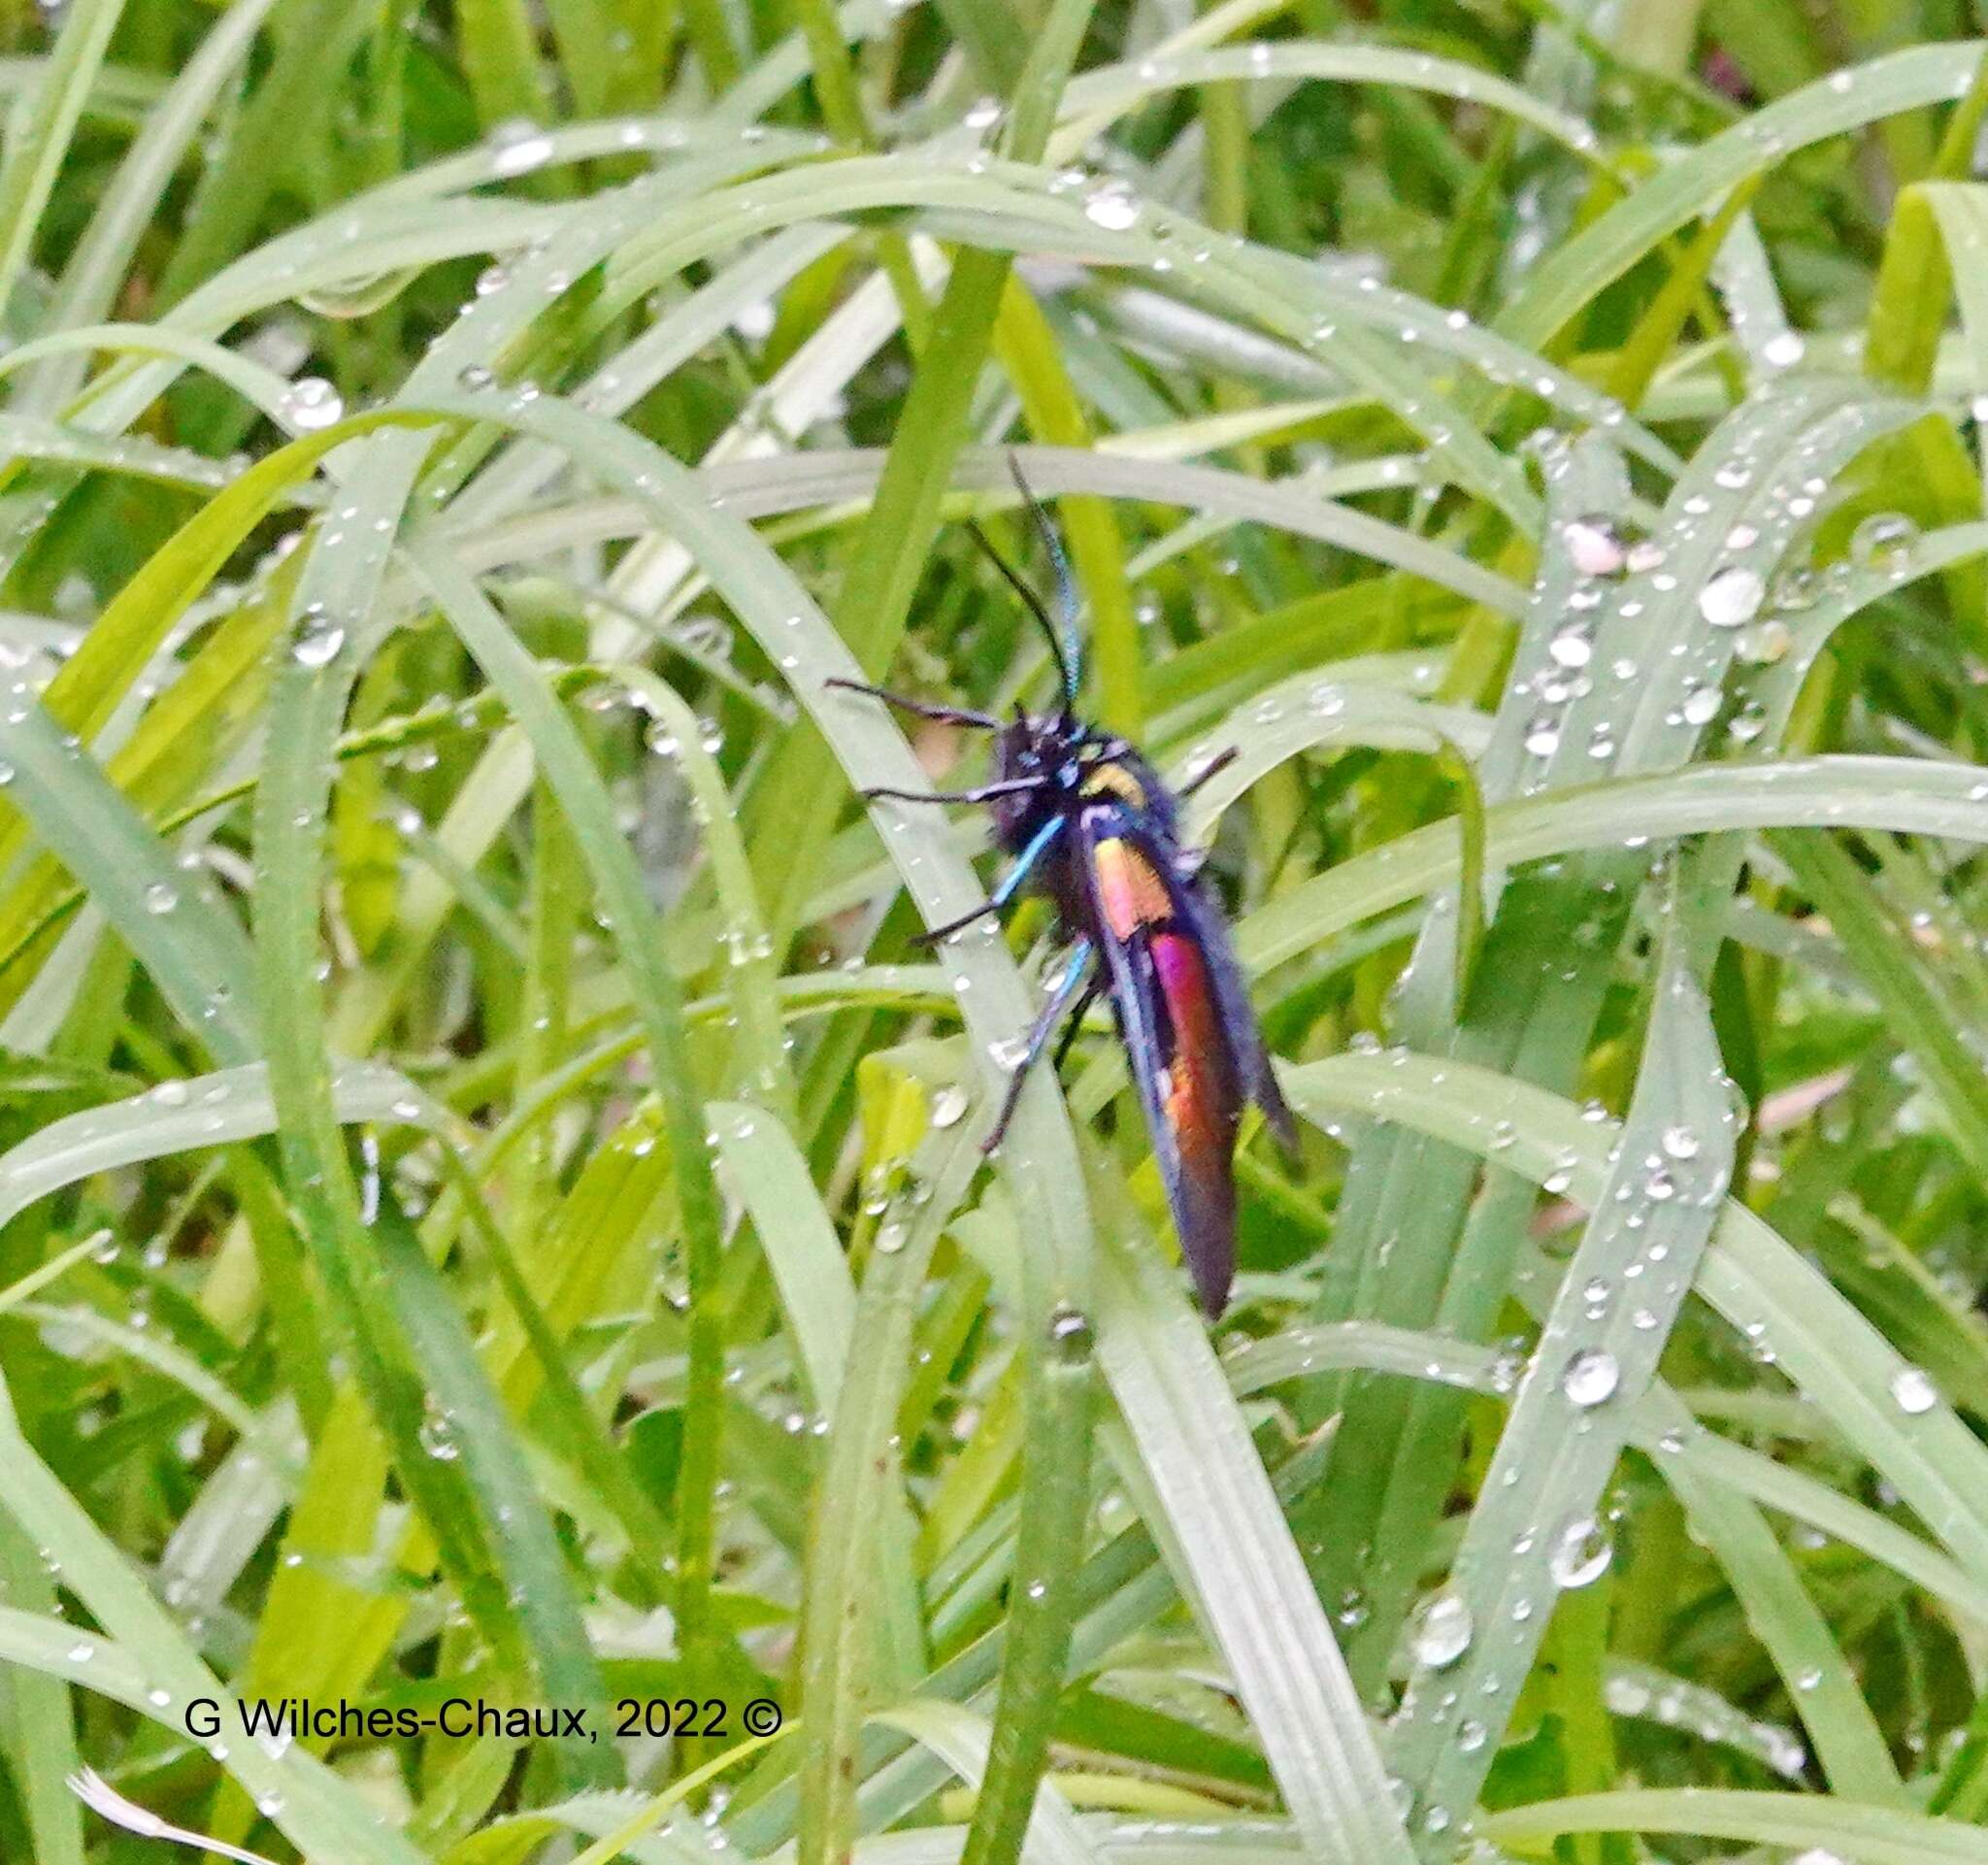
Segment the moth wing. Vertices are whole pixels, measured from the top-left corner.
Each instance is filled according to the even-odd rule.
[[[1193,925],[1178,913],[1170,867],[1138,834],[1136,813],[1114,804],[1086,808],[1080,816],[1078,868],[1118,1015],[1120,1031],[1182,1249],[1205,1313],[1214,1319],[1225,1306],[1234,1271],[1236,1205],[1232,1154],[1242,1099],[1233,1052],[1223,1039],[1213,974]]]
[[[1176,914],[1188,927],[1204,957],[1219,1015],[1219,1027],[1246,1094],[1257,1104],[1285,1154],[1295,1157],[1300,1149],[1296,1121],[1278,1086],[1223,914],[1154,846],[1145,850],[1165,875]]]

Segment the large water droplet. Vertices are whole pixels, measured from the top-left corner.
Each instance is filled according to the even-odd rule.
[[[1130,230],[1137,222],[1141,214],[1141,202],[1125,184],[1116,181],[1109,181],[1102,183],[1086,197],[1083,210],[1086,218],[1099,227],[1111,231]]]
[[[1751,619],[1761,607],[1766,593],[1765,581],[1758,572],[1745,565],[1733,565],[1715,573],[1700,591],[1698,606],[1703,618],[1711,626],[1724,629],[1740,627]]]
[[[1588,1348],[1578,1350],[1569,1359],[1561,1377],[1561,1390],[1571,1403],[1583,1408],[1600,1405],[1611,1397],[1619,1386],[1620,1371],[1615,1357],[1605,1349]]]
[[[1717,715],[1721,702],[1721,691],[1716,685],[1698,683],[1687,689],[1680,708],[1681,716],[1686,722],[1695,725],[1706,724]]]
[[[1468,1606],[1455,1592],[1445,1590],[1431,1597],[1418,1614],[1411,1639],[1411,1649],[1417,1661],[1435,1669],[1443,1669],[1457,1662],[1469,1648],[1474,1634],[1474,1618]]]
[[[969,1104],[969,1097],[964,1089],[956,1085],[949,1085],[939,1092],[934,1098],[931,1109],[930,1122],[933,1127],[942,1129],[953,1126],[963,1117]]]
[[[1548,1558],[1549,1571],[1557,1584],[1568,1589],[1583,1587],[1593,1582],[1607,1570],[1612,1558],[1612,1545],[1605,1529],[1592,1517],[1582,1517],[1567,1524],[1557,1539]]]
[[[1581,576],[1612,576],[1621,571],[1627,560],[1627,548],[1609,520],[1605,516],[1588,516],[1569,521],[1562,529],[1562,539],[1574,567]]]
[[[1548,649],[1550,657],[1559,666],[1570,669],[1585,668],[1592,656],[1592,643],[1578,625],[1564,628],[1550,640]]]
[[[1934,1409],[1939,1402],[1940,1392],[1930,1375],[1917,1366],[1907,1366],[1900,1369],[1892,1378],[1889,1388],[1894,1401],[1904,1413],[1914,1415],[1922,1415]]]
[[[292,657],[298,664],[311,669],[323,668],[335,658],[345,644],[346,632],[342,627],[319,622],[307,627],[296,639],[292,648]]]
[[[305,376],[292,383],[282,398],[280,406],[283,416],[298,432],[312,432],[329,427],[340,419],[344,411],[343,401],[334,385],[322,377]]]

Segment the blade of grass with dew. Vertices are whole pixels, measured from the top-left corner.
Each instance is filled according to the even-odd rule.
[[[795,1341],[796,1355],[812,1404],[821,1416],[832,1419],[853,1335],[857,1296],[835,1228],[808,1176],[806,1163],[783,1128],[762,1120],[760,1110],[746,1104],[713,1102],[709,1110],[723,1167],[751,1216],[773,1273]]]
[[[722,1320],[713,1308],[722,1232],[705,1132],[705,1118],[683,1023],[680,990],[669,966],[645,888],[616,824],[612,798],[578,734],[546,686],[529,657],[478,588],[440,548],[417,539],[409,551],[448,618],[522,725],[584,853],[621,949],[629,962],[663,1100],[666,1133],[684,1230],[691,1294],[691,1377],[684,1468],[679,1495],[678,1616],[685,1650],[698,1656],[712,1638],[709,1595],[713,1560],[710,1492],[715,1482],[719,1390],[723,1376]],[[687,1461],[694,1443],[698,1461]]]
[[[1706,1243],[1730,1175],[1736,1126],[1706,1002],[1694,978],[1689,915],[1706,903],[1674,901],[1637,1087],[1622,1132],[1617,1161],[1545,1321],[1456,1556],[1442,1609],[1431,1608],[1410,1647],[1412,1665],[1390,1758],[1414,1788],[1418,1830],[1439,1836],[1469,1815],[1506,1718],[1531,1667],[1558,1590],[1592,1580],[1598,1510],[1623,1442],[1613,1407],[1646,1388]],[[1493,1740],[1473,1746],[1456,1740],[1465,1703]],[[1601,1320],[1590,1319],[1596,1286],[1619,1292]]]
[[[1603,1831],[1676,1834],[1841,1854],[1868,1865],[1979,1865],[1988,1855],[1979,1828],[1912,1813],[1862,1805],[1833,1797],[1703,1788],[1628,1790],[1575,1799],[1544,1800],[1484,1816],[1480,1823],[1488,1839],[1528,1852],[1563,1834]]]
[[[1371,1681],[1396,1640],[1409,1579],[1391,1543],[1374,1539],[1390,1506],[1404,1511],[1411,1494],[1426,1514],[1461,1413],[1439,1394],[1417,1394],[1340,1379],[1314,1386],[1304,1415],[1316,1419],[1328,1406],[1345,1406],[1352,1426],[1332,1449],[1336,1482],[1308,1506],[1306,1539],[1321,1549],[1314,1580],[1329,1600],[1359,1589],[1374,1630],[1357,1634],[1350,1652],[1357,1676]],[[1339,1250],[1322,1282],[1316,1310],[1322,1319],[1366,1313],[1410,1326],[1427,1324],[1442,1299],[1437,1284],[1475,1172],[1473,1162],[1431,1146],[1423,1136],[1381,1128],[1363,1137],[1351,1158],[1338,1224]],[[1541,564],[1479,774],[1486,797],[1507,800],[1536,767],[1536,695],[1566,680],[1560,664],[1568,636],[1586,644],[1574,602],[1596,591],[1579,552],[1593,534],[1607,547],[1615,533],[1601,516],[1618,509],[1627,491],[1626,468],[1611,447],[1592,441],[1547,458],[1547,526],[1540,552]],[[1399,1025],[1407,1040],[1427,1046],[1508,1043],[1509,1004],[1497,1001],[1475,1019],[1450,1023],[1461,977],[1463,916],[1433,911],[1425,920],[1401,988]],[[1486,975],[1522,975],[1534,904],[1528,888],[1509,911],[1495,913]],[[1383,1286],[1375,1286],[1382,1248],[1400,1261]],[[1480,858],[1503,880],[1504,863],[1493,837]],[[1329,1506],[1341,1532],[1323,1538],[1314,1517]],[[1469,838],[1459,817],[1456,842],[1460,886]],[[1355,1564],[1348,1552],[1371,1543],[1376,1558]]]
[[[3,1739],[8,1768],[24,1812],[27,1832],[40,1865],[84,1865],[84,1844],[80,1809],[66,1783],[82,1766],[70,1691],[60,1675],[17,1662],[6,1680],[11,1705]],[[0,1514],[0,1602],[11,1612],[52,1625],[58,1607],[55,1582],[32,1542],[13,1518]]]
[[[145,1715],[164,1720],[203,1698],[239,1713],[230,1720],[240,1729],[239,1705],[206,1667],[167,1612],[21,1436],[11,1399],[0,1386],[0,1450],[11,1473],[4,1507],[22,1531],[59,1566],[65,1583],[84,1604],[115,1644],[79,1634],[71,1624],[50,1627],[60,1646],[31,1636],[41,1622],[11,1611],[2,1615],[14,1660],[89,1687],[112,1690]],[[226,1745],[225,1768],[307,1857],[350,1859],[357,1865],[418,1865],[414,1848],[376,1821],[348,1783],[295,1750],[276,1759],[252,1739]]]
[[[250,0],[220,15],[146,121],[68,261],[48,310],[47,328],[55,333],[98,322],[109,311],[150,219],[226,83],[248,58],[276,0]],[[73,395],[83,380],[81,366],[65,365],[41,371],[27,392],[28,406],[39,411],[52,410]]]
[[[1301,481],[1263,481],[1220,468],[1123,455],[1102,447],[1095,450],[1028,444],[1001,450],[963,447],[952,468],[953,485],[995,494],[989,503],[1009,507],[1017,502],[1006,460],[1012,453],[1033,491],[1050,494],[1071,493],[1177,505],[1191,511],[1280,527],[1400,568],[1502,613],[1516,614],[1524,604],[1524,593],[1505,578],[1397,526],[1342,505],[1321,500]],[[712,490],[749,518],[864,496],[878,484],[883,455],[873,451],[845,454],[824,449],[810,454],[706,468]]]
[[[411,1349],[427,1379],[440,1430],[429,1438],[429,1448],[460,1455],[480,1508],[491,1549],[522,1622],[545,1701],[587,1715],[590,1733],[559,1740],[559,1773],[575,1784],[605,1784],[618,1774],[618,1755],[598,1748],[594,1732],[609,1726],[607,1687],[595,1659],[554,1528],[534,1482],[514,1424],[479,1359],[470,1332],[402,1213],[383,1208],[377,1222],[381,1267],[402,1316]]]
[[[18,135],[10,136],[4,165],[0,165],[0,311],[12,312],[21,278],[29,265],[39,226],[124,7],[124,0],[82,0],[62,14],[52,50]]]
[[[934,1249],[975,1168],[973,1149],[959,1145],[964,1131],[930,1128],[931,1086],[886,1054],[867,1057],[859,1069],[867,1170],[893,1205],[903,1200],[909,1216],[885,1207],[874,1231],[849,1336],[850,1353],[837,1382],[824,1467],[810,1524],[801,1635],[801,1797],[796,1842],[802,1858],[841,1856],[854,1837],[856,1815],[854,1755],[870,1694],[879,1688],[894,1700],[917,1677],[914,1653],[877,1645],[878,1632],[890,1630],[887,1612],[876,1618],[874,1557],[860,1524],[877,1522],[902,1493],[898,1460],[891,1448],[917,1301]],[[898,1675],[880,1674],[874,1652],[894,1665]]]
[[[791,1119],[796,1093],[782,1040],[772,942],[753,884],[749,861],[721,771],[704,745],[697,717],[673,688],[643,669],[622,669],[622,677],[636,702],[659,721],[650,744],[660,752],[667,742],[684,777],[704,839],[723,923],[722,939],[728,991],[739,1026],[739,1055],[731,1070],[747,1093],[785,1119]]]
[[[1070,120],[1051,141],[1054,153],[1070,156],[1145,99],[1178,89],[1226,81],[1324,80],[1427,92],[1501,112],[1535,128],[1579,157],[1596,158],[1596,133],[1583,119],[1480,66],[1388,46],[1358,43],[1339,45],[1301,40],[1282,40],[1190,50],[1161,50],[1135,62],[1094,68],[1073,81],[1064,97],[1063,116]]]
[[[1959,97],[1971,83],[1978,41],[1913,47],[1838,73],[1774,101],[1662,171],[1549,254],[1529,276],[1496,320],[1510,340],[1529,347],[1542,347],[1571,316],[1662,241],[1753,175],[1766,172],[1798,150],[1894,115]]]
[[[85,749],[70,740],[24,686],[18,686],[0,716],[0,758],[5,758],[17,807],[44,846],[56,855],[102,908],[192,1034],[224,1064],[243,1063],[259,1049],[257,1008],[238,987],[253,972],[249,949],[234,917],[174,860],[129,808]]]
[[[1581,848],[1607,849],[1640,837],[1669,838],[1723,829],[1847,827],[1978,840],[1988,833],[1988,814],[1969,767],[1842,754],[1749,765],[1695,765],[1676,773],[1575,786],[1487,811],[1486,862],[1491,867],[1508,866]],[[1356,856],[1245,916],[1238,928],[1239,952],[1250,970],[1265,970],[1373,916],[1453,883],[1462,863],[1456,825],[1441,821]]]
[[[1868,1321],[1759,1217],[1729,1199],[1703,1261],[1694,1291],[1775,1357],[1806,1396],[1873,1466],[1882,1468],[1929,1529],[1964,1562],[1988,1556],[1988,1515],[1978,1500],[1988,1480],[1988,1457],[1938,1395],[1908,1379],[1913,1370]],[[1301,1113],[1337,1105],[1408,1122],[1537,1181],[1552,1178],[1591,1210],[1599,1199],[1614,1129],[1589,1119],[1558,1096],[1482,1069],[1397,1052],[1384,1063],[1350,1054],[1290,1070],[1282,1079]]]
[[[1322,1861],[1406,1860],[1413,1856],[1385,1782],[1377,1751],[1327,1622],[1207,1341],[1156,1262],[1114,1238],[1104,1256],[1098,1359],[1166,1514],[1171,1536],[1191,1567],[1194,1590],[1227,1659],[1309,1857]]]
[[[93,1175],[201,1147],[224,1145],[270,1133],[277,1123],[264,1064],[251,1063],[185,1081],[183,1093],[149,1091],[127,1100],[87,1110],[50,1123],[0,1155],[0,1222],[8,1221],[39,1200]],[[345,1064],[331,1083],[334,1108],[347,1122],[386,1121],[417,1117],[423,1105],[407,1078],[381,1063]]]

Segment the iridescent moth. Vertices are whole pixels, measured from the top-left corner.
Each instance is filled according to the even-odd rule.
[[[985,1148],[1000,1145],[1026,1076],[1066,1016],[1070,1022],[1052,1066],[1060,1065],[1091,1001],[1107,994],[1137,1089],[1182,1249],[1205,1314],[1215,1319],[1226,1306],[1234,1272],[1236,1213],[1233,1154],[1244,1105],[1253,1099],[1287,1152],[1297,1151],[1296,1126],[1276,1084],[1221,912],[1204,885],[1202,852],[1181,842],[1177,804],[1235,756],[1233,749],[1207,766],[1176,794],[1129,743],[1083,720],[1077,706],[1084,670],[1073,579],[1056,531],[1015,470],[1016,482],[1054,569],[1064,627],[1060,631],[1040,596],[976,528],[973,533],[1046,635],[1060,682],[1060,703],[1052,714],[1029,715],[1017,704],[1011,720],[973,710],[932,705],[860,682],[833,682],[918,716],[995,733],[994,773],[987,783],[957,791],[867,790],[865,795],[912,802],[988,805],[1000,845],[1013,863],[981,907],[920,937],[931,944],[1002,910],[1026,886],[1048,894],[1069,949],[1030,1033]]]

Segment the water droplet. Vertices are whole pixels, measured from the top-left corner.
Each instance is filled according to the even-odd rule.
[[[305,668],[317,669],[327,666],[338,655],[346,642],[346,630],[341,626],[325,623],[320,620],[308,625],[297,637],[291,650],[293,659]]]
[[[1569,521],[1562,529],[1562,539],[1574,569],[1582,576],[1611,576],[1621,572],[1628,560],[1628,550],[1607,516],[1592,515]]]
[[[1673,1159],[1681,1161],[1695,1158],[1700,1150],[1700,1142],[1694,1130],[1687,1125],[1677,1124],[1667,1128],[1662,1137],[1663,1150]]]
[[[1417,1661],[1434,1669],[1447,1668],[1463,1656],[1474,1635],[1474,1619],[1468,1605],[1453,1591],[1444,1590],[1431,1597],[1419,1611],[1411,1640],[1411,1649]]]
[[[1760,736],[1767,729],[1768,714],[1765,705],[1756,699],[1746,703],[1733,718],[1728,728],[1731,737],[1739,743],[1747,743]]]
[[[1124,183],[1114,180],[1104,183],[1090,192],[1085,201],[1083,211],[1086,218],[1101,228],[1111,231],[1127,231],[1137,223],[1142,211],[1140,201]]]
[[[493,175],[508,179],[525,174],[545,164],[553,154],[553,142],[538,125],[525,118],[515,118],[497,124],[489,134]]]
[[[1703,618],[1711,626],[1723,629],[1740,627],[1751,619],[1760,608],[1766,593],[1765,581],[1758,572],[1745,565],[1733,565],[1717,572],[1707,581],[1699,595],[1698,606]]]
[[[1626,567],[1633,575],[1645,575],[1661,567],[1666,560],[1667,553],[1664,547],[1652,540],[1645,539],[1638,542],[1628,552]]]
[[[179,903],[179,895],[173,886],[163,882],[154,882],[145,888],[143,898],[146,911],[154,916],[163,916],[172,913]]]
[[[1802,361],[1806,351],[1806,342],[1799,333],[1790,330],[1776,333],[1763,344],[1761,352],[1763,360],[1773,368],[1783,369],[1794,367]]]
[[[1695,683],[1686,690],[1680,709],[1681,717],[1690,724],[1701,725],[1708,723],[1717,714],[1721,701],[1720,689],[1714,685],[1704,683]]]
[[[343,400],[334,385],[323,377],[306,376],[294,381],[280,400],[281,412],[289,424],[300,432],[314,432],[329,427],[340,419],[344,412]]]
[[[1087,1316],[1075,1308],[1060,1308],[1052,1315],[1048,1329],[1050,1351],[1057,1360],[1067,1365],[1081,1364],[1089,1359],[1093,1349],[1094,1336],[1092,1326]]]
[[[440,1461],[453,1461],[461,1455],[461,1448],[451,1420],[441,1412],[431,1412],[424,1418],[417,1432],[420,1443],[429,1455]]]
[[[1793,634],[1788,625],[1777,618],[1770,617],[1747,631],[1740,644],[1740,650],[1746,660],[1759,665],[1775,665],[1785,658],[1793,644]]]
[[[1856,526],[1849,542],[1849,554],[1853,561],[1873,569],[1895,568],[1905,560],[1910,546],[1917,534],[1917,527],[1910,518],[1895,512],[1868,516]]]
[[[1567,1524],[1560,1534],[1548,1558],[1548,1568],[1556,1583],[1567,1590],[1589,1585],[1607,1569],[1612,1558],[1612,1544],[1607,1533],[1593,1517],[1582,1517]]]
[[[1548,650],[1550,656],[1557,665],[1571,670],[1586,667],[1592,656],[1592,642],[1578,626],[1563,628],[1550,641]]]
[[[1918,1366],[1905,1366],[1891,1378],[1889,1388],[1894,1401],[1904,1413],[1913,1415],[1923,1415],[1934,1409],[1939,1402],[1940,1394],[1931,1376]]]
[[[1590,1348],[1578,1350],[1570,1358],[1561,1376],[1561,1390],[1571,1403],[1583,1408],[1601,1405],[1614,1394],[1619,1384],[1620,1371],[1615,1357],[1606,1349]]]
[[[943,1129],[952,1127],[963,1117],[969,1104],[968,1092],[956,1085],[950,1085],[941,1090],[934,1098],[931,1109],[930,1122],[933,1127]]]

